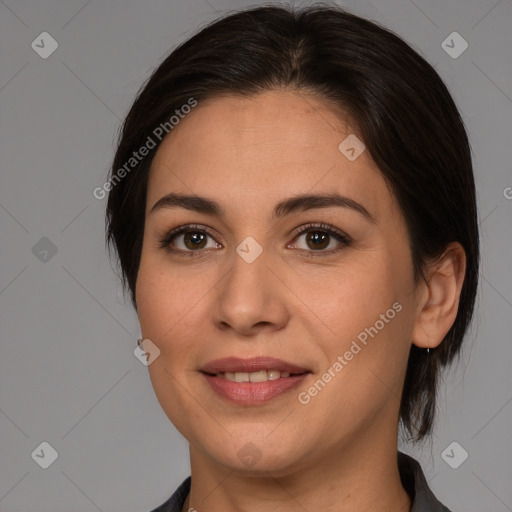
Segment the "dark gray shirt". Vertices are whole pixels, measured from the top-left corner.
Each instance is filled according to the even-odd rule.
[[[398,451],[398,466],[401,479],[404,488],[409,495],[411,499],[412,504],[410,512],[450,512],[450,510],[438,501],[430,489],[426,481],[424,474],[420,465],[417,461],[408,455]],[[150,512],[181,512],[190,489],[191,479],[189,475],[182,483],[168,500]]]

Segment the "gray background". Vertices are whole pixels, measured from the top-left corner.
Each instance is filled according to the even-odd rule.
[[[160,410],[145,367],[132,354],[140,333],[135,313],[124,299],[103,247],[105,201],[93,198],[93,188],[103,185],[113,153],[116,130],[144,80],[170,50],[204,24],[231,9],[258,4],[235,0],[139,1],[60,0],[0,2],[1,187],[0,192],[1,265],[0,280],[1,349],[0,368],[0,511],[144,511],[161,504],[189,473],[187,444]],[[512,457],[510,436],[512,413],[511,354],[512,291],[510,265],[511,247],[512,177],[510,170],[512,121],[512,3],[507,0],[374,0],[339,2],[355,13],[377,20],[401,35],[434,65],[452,92],[468,128],[473,149],[481,224],[483,262],[477,312],[461,361],[447,374],[441,389],[436,434],[423,448],[401,447],[420,459],[434,493],[454,511],[512,511]],[[453,470],[440,455],[451,442],[457,441],[470,455],[461,466]],[[42,31],[48,31],[60,46],[44,60],[30,46]],[[30,455],[45,440],[60,455],[48,469],[42,469]],[[463,54],[453,59],[440,44],[455,30],[470,44]],[[46,236],[58,251],[52,256],[32,248]]]

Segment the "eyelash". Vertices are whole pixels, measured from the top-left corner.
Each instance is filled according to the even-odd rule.
[[[342,244],[340,247],[326,251],[322,250],[316,251],[312,250],[298,249],[307,253],[309,257],[315,257],[329,255],[337,252],[350,245],[352,241],[347,235],[335,228],[332,224],[318,223],[311,223],[294,230],[293,241],[303,234],[312,231],[317,231],[332,236]],[[203,232],[214,239],[214,237],[210,230],[205,226],[193,224],[189,224],[174,229],[167,233],[159,242],[159,246],[170,253],[188,257],[198,257],[204,249],[195,251],[176,249],[172,248],[171,243],[174,237],[189,232]]]

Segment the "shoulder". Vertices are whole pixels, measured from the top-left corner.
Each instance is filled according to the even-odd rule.
[[[181,512],[186,499],[190,491],[191,476],[187,477],[175,491],[169,499],[158,507],[149,512]]]
[[[412,506],[410,512],[452,512],[437,499],[429,487],[420,464],[412,457],[402,452],[398,452],[398,465],[401,479],[404,487],[411,497]]]

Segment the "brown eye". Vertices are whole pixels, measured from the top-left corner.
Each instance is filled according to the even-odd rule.
[[[187,248],[193,250],[198,249],[202,249],[205,247],[208,234],[207,236],[203,233],[195,231],[191,231],[184,234],[184,239],[183,237],[184,244]]]
[[[193,256],[197,253],[199,253],[204,249],[220,248],[222,246],[216,242],[211,234],[204,228],[191,225],[187,225],[175,229],[168,233],[160,242],[160,247],[165,249],[169,252],[189,256]],[[213,240],[208,247],[208,239]]]
[[[298,229],[294,239],[296,244],[303,236],[305,238],[303,246],[297,248],[315,256],[328,255],[338,251],[351,244],[351,239],[346,235],[332,226],[333,225],[319,224],[310,224]],[[334,241],[334,248],[332,246]],[[311,254],[316,252],[318,254]]]
[[[318,231],[309,231],[306,237],[306,242],[309,248],[314,249],[312,250],[325,249],[329,245],[330,235],[324,232]]]

